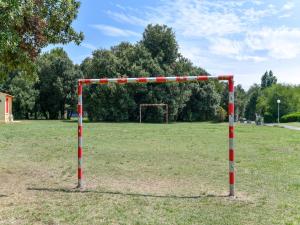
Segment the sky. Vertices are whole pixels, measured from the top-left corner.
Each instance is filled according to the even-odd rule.
[[[140,40],[147,24],[165,24],[172,28],[176,35],[180,52],[197,66],[202,67],[212,75],[231,74],[235,75],[236,83],[241,84],[247,89],[254,83],[260,83],[260,79],[266,70],[272,70],[280,83],[293,84],[300,84],[300,0],[294,0],[200,0],[113,0],[109,1],[97,0],[82,0],[78,16],[73,25],[76,30],[84,32],[85,38],[80,46],[70,44],[63,46],[74,63],[80,63],[85,58],[91,55],[94,50],[101,48],[107,49],[123,41],[134,43]],[[51,49],[56,46],[49,46],[44,51]]]

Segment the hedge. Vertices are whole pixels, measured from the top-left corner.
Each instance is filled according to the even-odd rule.
[[[281,117],[281,122],[300,122],[300,112],[296,112],[294,113],[288,114]]]

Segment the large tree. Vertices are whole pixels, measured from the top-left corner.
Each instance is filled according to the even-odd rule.
[[[277,83],[277,79],[275,75],[274,77],[272,70],[268,71],[270,72],[266,71],[265,74],[262,76],[261,81],[261,87],[262,89],[272,86],[272,85]]]
[[[28,79],[24,76],[23,72],[14,72],[9,74],[9,75],[2,84],[0,88],[0,91],[8,92],[14,96],[13,101],[13,114],[16,119],[29,119],[36,115],[37,111],[36,110],[36,102],[38,95],[39,91],[35,88],[36,80],[34,79]]]
[[[246,106],[247,96],[245,91],[240,84],[235,87],[235,119],[238,120],[241,118],[243,118],[245,115],[245,110]]]
[[[178,57],[178,45],[175,37],[175,33],[173,32],[171,28],[170,28],[165,25],[153,25],[149,24],[146,28],[143,34],[143,38],[141,42],[143,46],[144,46],[148,49],[151,54],[153,58],[157,59],[158,61],[161,65],[165,64],[169,64],[169,65],[174,62]]]
[[[205,83],[201,82],[202,83],[198,82],[199,83],[193,83],[189,85],[190,90],[191,88],[192,93],[182,112],[180,116],[182,120],[187,121],[198,121],[213,120],[215,116],[221,100],[220,95],[216,92],[214,83],[212,82]]]
[[[245,117],[249,120],[254,120],[256,119],[257,107],[256,109],[258,99],[261,94],[261,89],[259,85],[255,84],[252,86],[251,86],[247,93],[248,99],[245,108]]]
[[[75,67],[65,51],[61,48],[57,48],[52,50],[48,53],[43,54],[38,60],[38,74],[39,78],[38,89],[40,90],[39,101],[40,106],[41,110],[46,118],[53,119],[64,118],[65,113],[73,111],[76,109],[76,95],[77,79],[82,77],[82,74],[79,68]]]
[[[65,44],[74,41],[77,45],[83,40],[83,33],[77,33],[72,26],[72,23],[77,15],[80,4],[78,1],[74,0],[63,1],[51,0],[4,0],[0,2],[0,74],[2,78],[10,72],[10,71],[19,70],[27,71],[31,73],[34,71],[34,61],[42,49],[43,48],[50,44],[56,44],[60,43]]]
[[[92,57],[86,60],[82,63],[81,67],[89,77],[95,78],[108,77],[145,77],[179,75],[192,75],[207,74],[203,69],[194,67],[189,60],[181,56],[178,52],[178,46],[173,30],[164,25],[148,25],[143,34],[143,39],[137,44],[123,43],[113,47],[109,50],[98,50],[94,52]],[[112,84],[107,86],[91,86],[87,88],[85,93],[86,99],[85,107],[91,120],[110,120],[119,121],[125,120],[138,121],[138,115],[139,105],[145,103],[164,103],[169,105],[169,120],[177,120],[179,115],[181,115],[184,108],[192,93],[192,87],[197,87],[202,84],[198,83],[191,84],[185,83],[167,83],[165,84],[130,84],[121,86]],[[164,110],[148,108],[143,114],[143,121],[159,121],[163,120]],[[209,87],[210,94],[215,95],[214,83],[211,83]],[[211,104],[214,112],[216,103],[213,101],[206,101],[206,103]],[[203,110],[201,112],[208,115],[211,105],[208,105],[207,111]],[[197,94],[197,90],[193,93]]]

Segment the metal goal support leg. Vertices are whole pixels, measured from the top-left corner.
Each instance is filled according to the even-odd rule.
[[[233,78],[230,78],[228,81],[229,93],[229,102],[228,106],[229,122],[229,196],[234,196],[235,194],[235,170],[234,163],[235,165],[234,158],[235,158],[234,153],[235,155],[234,148],[234,83]]]
[[[78,82],[78,104],[77,108],[78,118],[78,173],[77,171],[78,177],[78,183],[77,188],[83,189],[83,176],[82,165],[83,167],[82,160],[82,152],[83,154],[82,146],[83,136],[82,138],[83,132],[83,115],[82,88],[82,83],[80,82]]]

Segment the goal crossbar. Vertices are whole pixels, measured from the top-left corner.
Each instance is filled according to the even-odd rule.
[[[202,81],[213,80],[228,81],[228,86],[229,94],[228,105],[229,127],[229,136],[228,134],[229,142],[229,196],[235,196],[235,172],[234,157],[235,153],[234,146],[234,76],[232,75],[210,76],[206,76],[201,75],[197,76],[190,76],[154,77],[149,77],[129,78],[125,77],[117,78],[86,79],[78,79],[78,105],[77,109],[78,113],[78,168],[77,172],[78,178],[78,188],[83,189],[84,185],[83,184],[83,134],[83,108],[82,93],[83,85],[96,84],[101,84],[103,85],[111,83],[119,84],[136,83],[156,83],[179,82],[183,82]]]

